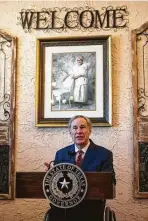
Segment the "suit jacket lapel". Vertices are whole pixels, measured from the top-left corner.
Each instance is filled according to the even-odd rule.
[[[90,144],[88,148],[84,157],[84,158],[83,162],[81,166],[82,170],[86,171],[85,170],[89,167],[88,166],[92,161],[94,159],[95,153],[94,148],[95,150],[95,144],[91,141],[90,140]]]
[[[68,157],[68,162],[74,164],[75,164],[75,155],[73,156],[69,154]],[[75,153],[75,148],[74,144],[70,146],[68,150],[70,153]]]

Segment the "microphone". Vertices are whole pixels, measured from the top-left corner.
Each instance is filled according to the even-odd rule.
[[[68,151],[68,156],[69,154],[70,158],[75,157],[76,153],[75,151]]]

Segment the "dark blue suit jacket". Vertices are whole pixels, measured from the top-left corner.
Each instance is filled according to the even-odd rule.
[[[81,165],[81,169],[85,172],[94,172],[98,171],[99,172],[104,171],[113,173],[113,181],[115,184],[115,176],[113,166],[113,155],[111,151],[101,146],[99,146],[94,143],[90,139],[90,144],[87,150],[82,163]],[[103,221],[103,216],[105,205],[105,201],[99,200],[83,200],[80,204],[75,207],[66,210],[66,217],[67,217],[66,221],[75,221],[75,220],[79,221],[86,220],[99,221]],[[76,164],[75,159],[75,148],[74,144],[72,144],[57,151],[55,158],[55,163],[69,163]],[[59,209],[52,207],[52,213],[53,219],[50,218],[51,221],[65,221],[63,209]]]
[[[92,142],[92,140],[90,140],[90,144],[85,155],[82,163],[81,168],[84,172],[91,172],[102,171],[113,172],[114,174],[113,163],[113,155],[111,151],[101,146],[99,146]],[[56,163],[70,163],[75,164],[75,153],[74,155],[75,149],[74,144],[73,144],[71,145],[70,145],[57,151],[55,159]]]

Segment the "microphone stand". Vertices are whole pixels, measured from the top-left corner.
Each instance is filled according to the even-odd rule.
[[[67,209],[64,209],[64,220],[67,221],[67,216],[66,215]]]

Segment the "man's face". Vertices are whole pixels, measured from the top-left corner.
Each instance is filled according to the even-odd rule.
[[[82,148],[88,144],[90,133],[91,135],[91,130],[85,119],[81,118],[78,118],[74,120],[71,125],[70,132],[72,138],[74,142],[78,148]]]
[[[78,57],[77,59],[77,63],[80,65],[84,64],[83,63],[83,58],[82,57]]]

